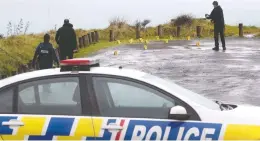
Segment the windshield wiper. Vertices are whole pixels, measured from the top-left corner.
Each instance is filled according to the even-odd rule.
[[[232,110],[234,108],[230,106],[231,105],[223,104],[223,103],[219,101],[215,101],[220,107],[221,111],[228,110]]]
[[[222,106],[224,105],[219,101],[215,101],[219,106],[222,112],[223,111],[226,109]]]

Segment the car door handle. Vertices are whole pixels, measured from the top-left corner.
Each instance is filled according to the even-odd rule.
[[[2,122],[2,125],[5,126],[24,126],[24,123],[20,121],[16,120],[9,120],[11,121]]]
[[[109,125],[104,127],[101,129],[114,130],[123,130],[123,127],[118,125]]]

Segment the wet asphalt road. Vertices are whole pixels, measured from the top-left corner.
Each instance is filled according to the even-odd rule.
[[[200,40],[201,47],[199,48],[195,45],[198,40],[188,41],[171,41],[167,44],[160,42],[151,42],[148,46],[148,50],[144,50],[142,45],[126,45],[99,51],[99,52],[92,57],[100,59],[102,66],[122,66],[126,68],[131,68],[141,70],[158,76],[172,79],[178,84],[197,93],[213,99],[217,99],[234,103],[242,104],[248,104],[260,106],[260,39],[247,39],[229,38],[227,41],[227,51],[223,52],[222,49],[218,52],[213,51],[214,43],[212,39],[208,40]],[[115,56],[113,54],[115,50],[119,50],[119,55]]]

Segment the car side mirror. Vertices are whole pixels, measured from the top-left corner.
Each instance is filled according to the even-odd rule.
[[[169,119],[184,120],[188,120],[190,118],[190,114],[188,114],[186,109],[182,106],[175,106],[171,108],[169,114]]]

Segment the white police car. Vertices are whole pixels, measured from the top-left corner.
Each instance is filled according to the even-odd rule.
[[[210,100],[176,85],[170,81],[166,80],[138,71],[121,68],[111,68],[99,67],[99,63],[89,59],[70,59],[61,62],[61,69],[52,69],[36,71],[17,75],[0,81],[0,134],[1,140],[255,140],[260,139],[260,108],[256,107],[243,106],[228,104],[223,104]]]

